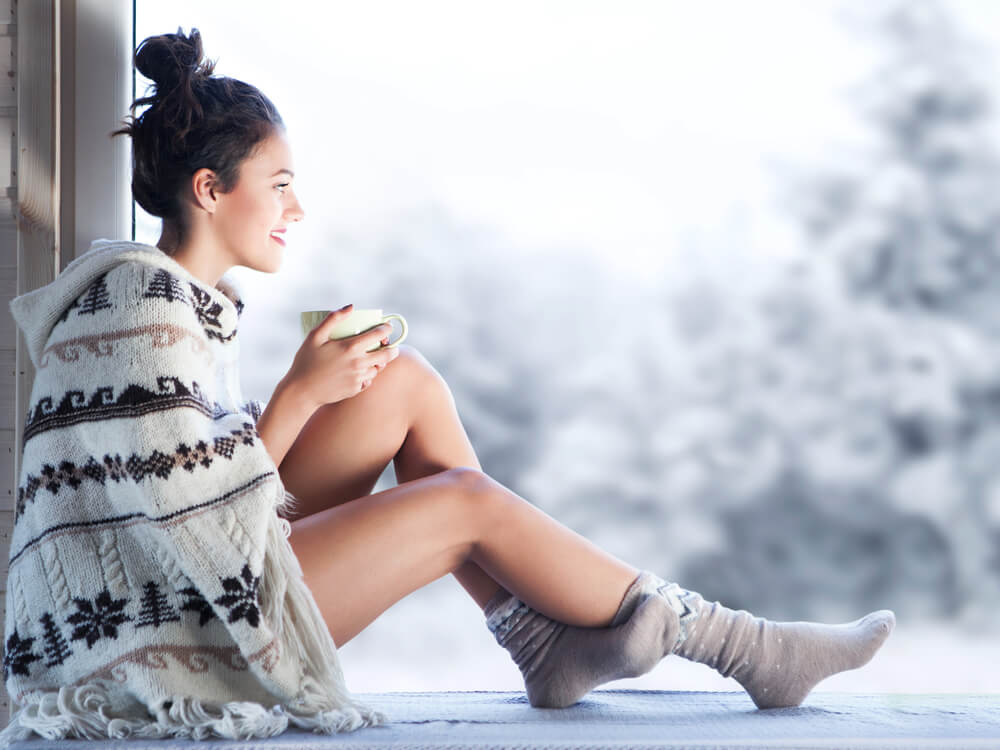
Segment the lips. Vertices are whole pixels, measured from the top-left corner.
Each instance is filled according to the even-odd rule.
[[[276,242],[283,247],[286,245],[285,241],[280,235],[287,231],[283,229],[281,230],[275,230],[270,233],[270,237]]]

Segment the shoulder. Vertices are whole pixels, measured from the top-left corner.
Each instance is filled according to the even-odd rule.
[[[116,286],[120,289],[122,302],[130,308],[130,312],[138,319],[167,321],[196,328],[208,338],[221,343],[227,343],[235,338],[238,319],[242,308],[220,289],[213,289],[204,284],[193,281],[189,276],[171,269],[139,261],[127,261],[111,272],[117,274]]]
[[[168,321],[201,330],[190,295],[179,279],[172,277],[168,272],[138,261],[126,261],[94,273],[82,286],[82,290],[61,311],[55,319],[49,338],[58,341],[96,335],[156,321]]]

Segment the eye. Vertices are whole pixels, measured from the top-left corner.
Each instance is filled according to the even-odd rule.
[[[275,186],[275,188],[279,193],[284,194],[285,190],[289,185],[290,183],[286,182],[285,183],[281,183]]]

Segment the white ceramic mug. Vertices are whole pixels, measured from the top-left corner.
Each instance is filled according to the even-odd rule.
[[[341,339],[356,335],[394,319],[399,321],[401,328],[401,333],[397,339],[389,343],[385,348],[398,346],[406,337],[408,333],[408,328],[405,318],[398,314],[383,314],[382,309],[352,309],[349,314],[335,324],[330,330],[329,339]],[[330,314],[330,310],[301,311],[300,318],[303,337],[307,335]],[[384,347],[377,346],[368,350],[372,351]]]

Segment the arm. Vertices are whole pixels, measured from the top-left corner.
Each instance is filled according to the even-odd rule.
[[[387,323],[347,339],[332,342],[327,338],[330,327],[346,316],[352,306],[348,305],[332,313],[309,334],[297,353],[290,370],[280,381],[266,407],[256,422],[256,429],[275,466],[279,467],[304,426],[319,407],[353,397],[370,384],[373,377],[400,353],[397,347],[374,348],[387,343],[391,328]]]
[[[301,396],[300,392],[292,385],[282,380],[276,388],[272,397],[257,422],[257,430],[264,445],[276,466],[280,467],[283,459],[306,423],[315,411],[316,407]]]

